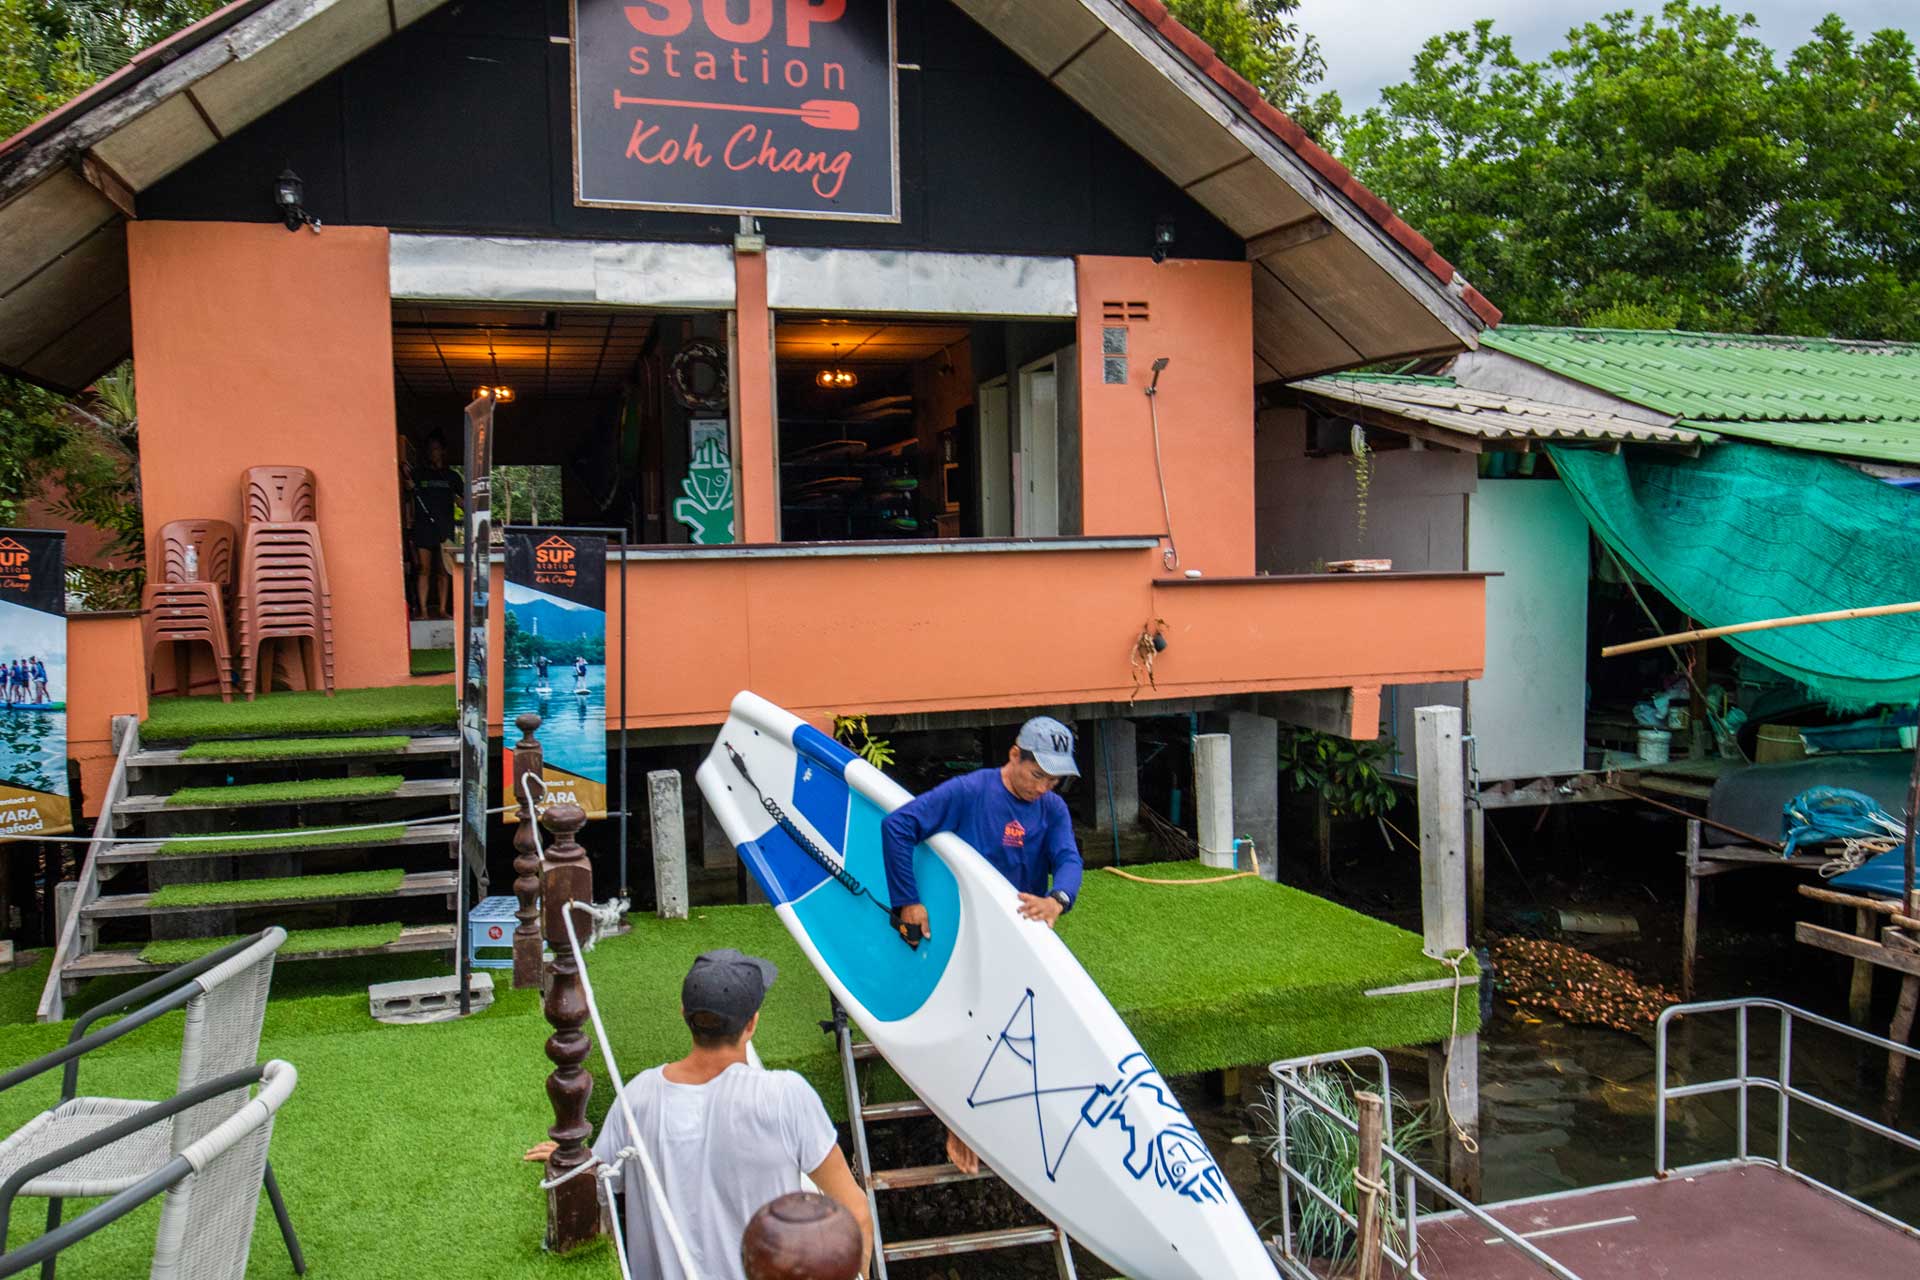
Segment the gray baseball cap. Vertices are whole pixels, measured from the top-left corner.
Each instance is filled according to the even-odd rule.
[[[697,957],[683,982],[682,1009],[690,1020],[695,1014],[708,1014],[722,1020],[724,1034],[733,1034],[743,1029],[759,1009],[778,972],[773,962],[729,948],[707,952]]]
[[[1074,736],[1072,730],[1054,718],[1041,716],[1029,720],[1022,726],[1016,741],[1018,747],[1031,753],[1042,770],[1053,777],[1080,777],[1074,757]]]

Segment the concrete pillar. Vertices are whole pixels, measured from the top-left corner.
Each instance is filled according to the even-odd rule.
[[[1232,744],[1231,759],[1233,780],[1232,803],[1234,834],[1254,840],[1263,877],[1277,880],[1279,833],[1279,784],[1277,762],[1277,722],[1274,718],[1241,711],[1231,711],[1226,719]],[[1251,862],[1243,856],[1240,869],[1250,869]]]
[[[1426,954],[1439,959],[1466,950],[1468,939],[1468,882],[1466,818],[1460,708],[1430,705],[1415,710],[1421,857],[1422,915]]]
[[[1132,720],[1117,718],[1096,722],[1093,735],[1093,784],[1094,826],[1097,831],[1132,831],[1138,827],[1139,795],[1137,728]]]
[[[681,920],[689,916],[688,871],[681,774],[676,770],[660,770],[647,773],[647,784],[649,797],[657,911],[659,918]]]
[[[1228,734],[1199,734],[1193,738],[1194,798],[1200,859],[1205,865],[1230,868],[1234,862],[1233,845],[1234,836],[1232,739]]]

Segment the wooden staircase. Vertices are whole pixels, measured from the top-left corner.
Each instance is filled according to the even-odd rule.
[[[201,939],[219,939],[278,923],[290,933],[283,961],[441,951],[451,954],[456,942],[459,740],[444,729],[379,735],[378,740],[302,735],[292,758],[261,758],[272,738],[224,745],[142,747],[137,722],[124,717],[114,774],[72,900],[64,905],[59,943],[39,1012],[43,1019],[62,1017],[65,1001],[87,977],[158,972],[173,965]]]

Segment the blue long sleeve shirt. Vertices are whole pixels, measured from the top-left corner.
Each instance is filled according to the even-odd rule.
[[[1063,800],[1052,791],[1033,802],[1022,802],[1009,791],[996,768],[987,768],[946,781],[888,815],[882,822],[882,844],[891,905],[897,908],[920,902],[913,867],[913,848],[938,831],[955,833],[980,853],[1020,891],[1038,896],[1048,893],[1050,886],[1078,899],[1084,866],[1074,838],[1069,812]]]

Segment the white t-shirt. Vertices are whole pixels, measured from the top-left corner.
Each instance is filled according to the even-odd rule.
[[[778,1196],[802,1190],[802,1175],[819,1167],[836,1144],[837,1135],[817,1094],[799,1074],[735,1064],[702,1086],[669,1082],[659,1066],[629,1081],[624,1093],[701,1280],[745,1280],[740,1258],[741,1239],[752,1215]],[[613,1185],[625,1192],[622,1204],[630,1265],[637,1280],[685,1280],[667,1231],[656,1228],[654,1200],[638,1158],[630,1158]],[[624,1113],[616,1101],[592,1150],[603,1163],[613,1164],[629,1141]]]

